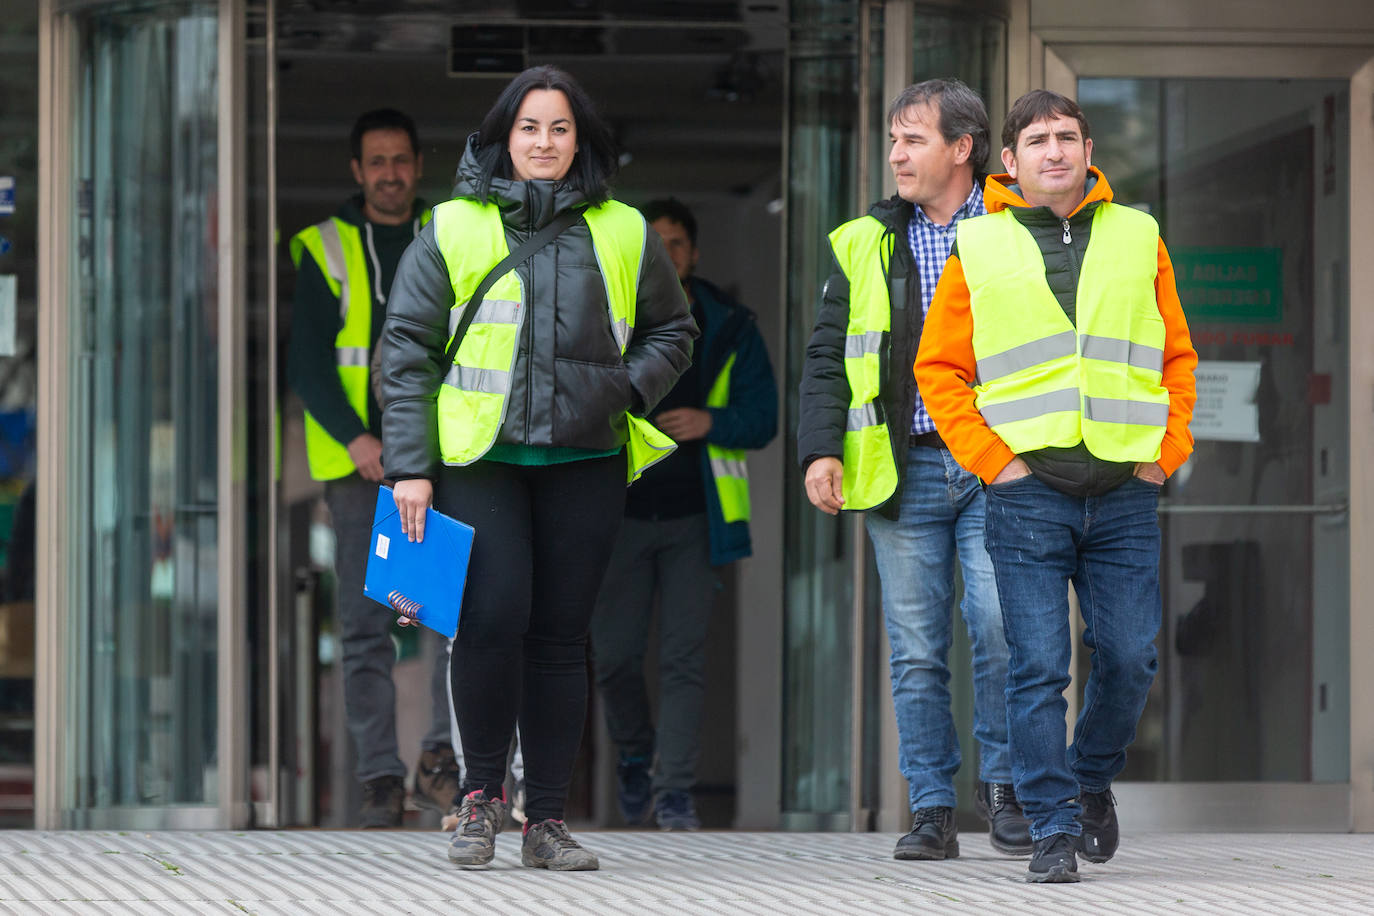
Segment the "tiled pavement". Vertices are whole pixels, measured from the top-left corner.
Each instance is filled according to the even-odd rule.
[[[1374,914],[1374,835],[1127,834],[1117,859],[1105,865],[1081,864],[1082,884],[1038,886],[1024,884],[1026,860],[1010,860],[993,852],[982,836],[964,834],[962,859],[938,863],[896,862],[890,856],[895,836],[871,834],[580,832],[576,834],[601,857],[601,872],[556,875],[519,866],[517,834],[502,834],[492,869],[462,872],[446,862],[444,835],[418,832],[12,832],[0,832],[0,913],[168,913],[341,914],[382,913],[717,914],[857,914],[898,912],[1080,914]]]

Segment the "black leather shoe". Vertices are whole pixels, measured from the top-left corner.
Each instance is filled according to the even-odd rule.
[[[1034,847],[1030,834],[1029,823],[1017,799],[1012,785],[980,782],[975,789],[975,800],[978,812],[990,825],[990,840],[993,847],[1004,854],[1019,856],[1032,854]]]
[[[1029,866],[1027,881],[1031,883],[1073,883],[1079,881],[1075,851],[1078,838],[1064,833],[1055,833],[1035,842],[1033,854]]]
[[[910,832],[898,840],[893,857],[899,860],[939,860],[959,857],[959,847],[953,809],[949,807],[920,808],[915,812],[913,826]]]
[[[1115,798],[1109,789],[1099,792],[1080,792],[1079,799],[1081,810],[1079,819],[1082,826],[1082,834],[1079,848],[1086,860],[1093,863],[1105,863],[1113,857],[1119,845],[1119,827],[1115,807]]]

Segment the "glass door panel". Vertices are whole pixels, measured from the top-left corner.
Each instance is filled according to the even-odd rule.
[[[1078,96],[1097,138],[1092,157],[1111,182],[1118,200],[1148,209],[1159,219],[1199,358],[1194,456],[1166,486],[1161,506],[1164,621],[1159,642],[1161,668],[1122,779],[1153,781],[1346,781],[1349,777],[1349,649],[1348,486],[1349,457],[1346,256],[1348,249],[1348,84],[1343,81],[1266,80],[1082,79]]]
[[[782,825],[791,829],[847,829],[850,823],[852,763],[852,674],[854,584],[851,573],[862,532],[849,518],[831,518],[814,509],[806,499],[800,469],[789,461],[785,509],[784,697],[783,702]],[[860,17],[857,3],[818,1],[791,5],[787,131],[787,298],[791,312],[787,324],[787,436],[795,443],[802,364],[826,278],[833,267],[826,233],[859,214],[866,203],[857,201],[859,158],[872,148],[872,137],[860,139],[856,88],[860,83]],[[881,53],[871,57],[868,84],[881,88]],[[881,121],[881,95],[869,97],[869,124]]]
[[[217,333],[217,7],[213,2],[104,5],[73,17],[78,46],[73,203],[71,334],[69,347],[71,472],[67,562],[71,591],[65,664],[71,728],[60,801],[71,827],[100,822],[100,810],[211,805],[217,803]]]

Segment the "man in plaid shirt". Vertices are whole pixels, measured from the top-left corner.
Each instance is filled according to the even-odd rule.
[[[1029,855],[1033,842],[1013,789],[1004,691],[1008,658],[993,570],[984,545],[984,497],[980,481],[952,459],[922,402],[911,372],[925,319],[960,220],[985,213],[980,183],[990,144],[987,115],[980,97],[958,80],[932,80],[906,88],[889,108],[892,169],[898,192],[830,235],[837,268],[827,282],[801,380],[798,442],[808,499],[825,513],[870,509],[865,518],[882,584],[884,614],[891,647],[891,681],[899,735],[899,765],[909,784],[913,827],[896,845],[895,859],[944,859],[958,856],[954,779],[961,762],[948,688],[956,561],[963,572],[962,607],[973,653],[974,733],[979,749],[978,809],[989,820],[991,845],[1006,854]]]

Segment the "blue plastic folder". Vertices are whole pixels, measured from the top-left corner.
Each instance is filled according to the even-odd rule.
[[[474,534],[474,528],[432,509],[427,509],[423,541],[411,542],[403,531],[391,488],[382,485],[379,489],[363,591],[367,597],[449,638],[456,636],[460,609]]]

